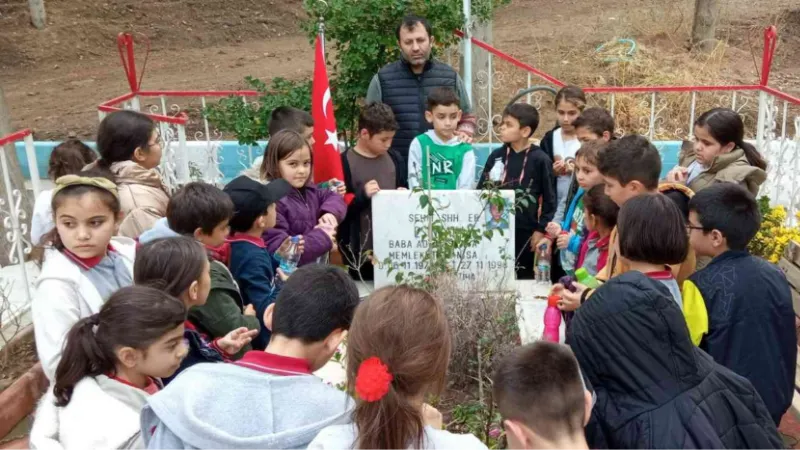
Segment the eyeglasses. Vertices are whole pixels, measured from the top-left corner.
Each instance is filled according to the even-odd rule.
[[[693,230],[695,230],[704,231],[705,229],[701,226],[695,226],[688,224],[686,224],[686,228],[689,232]]]

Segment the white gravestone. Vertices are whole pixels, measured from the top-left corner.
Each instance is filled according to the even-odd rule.
[[[487,207],[486,201],[481,199],[481,191],[473,190],[455,191],[433,191],[432,195],[437,203],[438,213],[447,226],[467,227],[474,224],[482,236],[487,227],[502,229],[502,234],[495,232],[491,240],[483,238],[479,244],[466,250],[462,258],[457,257],[455,262],[461,261],[458,275],[465,283],[475,281],[485,282],[493,288],[515,290],[514,279],[515,256],[514,249],[514,232],[515,224],[513,211],[514,191],[500,191],[508,206],[502,211]],[[417,237],[417,228],[427,226],[428,214],[420,205],[420,197],[424,194],[407,191],[380,191],[372,200],[372,218],[374,255],[376,260],[375,273],[375,289],[395,283],[395,271],[388,275],[384,262],[388,257],[398,270],[407,273],[427,274],[422,260],[427,248],[427,242]]]

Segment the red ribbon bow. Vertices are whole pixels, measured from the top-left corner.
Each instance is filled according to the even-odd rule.
[[[356,378],[355,389],[356,393],[361,400],[368,402],[374,402],[379,400],[385,396],[389,391],[393,377],[388,368],[378,357],[370,357],[361,363],[358,370]]]

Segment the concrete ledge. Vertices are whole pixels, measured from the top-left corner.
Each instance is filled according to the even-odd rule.
[[[35,365],[19,378],[9,387],[0,393],[0,436],[6,436],[14,427],[35,410],[37,403],[48,387],[48,381],[44,374],[40,363],[36,363]]]

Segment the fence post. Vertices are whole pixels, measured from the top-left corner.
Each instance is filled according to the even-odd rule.
[[[180,184],[185,184],[191,182],[188,149],[187,151],[186,132],[185,124],[177,124],[178,136],[178,154],[176,160],[176,174]]]
[[[757,129],[756,142],[758,150],[762,152],[766,150],[764,147],[765,133],[767,125],[767,117],[769,105],[769,97],[767,93],[762,90],[759,94],[759,101],[757,125]]]
[[[24,188],[20,189],[14,189],[11,178],[5,150],[0,147],[0,164],[2,171],[3,180],[6,196],[3,202],[7,202],[8,210],[8,215],[3,221],[3,227],[11,230],[6,234],[9,238],[10,249],[8,255],[8,260],[10,264],[20,264],[25,288],[26,299],[29,305],[32,299],[25,262],[24,234],[26,230],[24,225],[21,223],[21,219],[25,217],[23,208]]]
[[[0,152],[4,152],[6,160],[7,169],[10,177],[9,190],[13,186],[19,187],[21,196],[20,210],[25,211],[32,211],[34,200],[25,189],[25,180],[21,170],[15,147],[13,142],[5,145],[4,149],[0,145]],[[11,125],[11,115],[7,104],[5,100],[4,91],[0,85],[0,137],[4,136],[13,132]],[[12,248],[13,242],[5,240],[5,234],[0,235],[0,266],[4,265],[8,263],[7,256],[8,249]],[[0,198],[5,197],[4,192],[6,186],[0,183]]]
[[[472,89],[473,85],[472,70],[472,44],[471,40],[472,36],[472,25],[473,21],[471,11],[471,0],[463,0],[463,13],[465,22],[464,31],[464,37],[462,38],[463,46],[462,62],[463,66],[462,80],[467,94],[470,98],[471,103],[473,99]]]
[[[33,188],[34,198],[38,198],[39,194],[41,191],[41,184],[33,138],[32,134],[30,134],[24,138],[25,149],[27,161],[28,162],[32,188]]]

